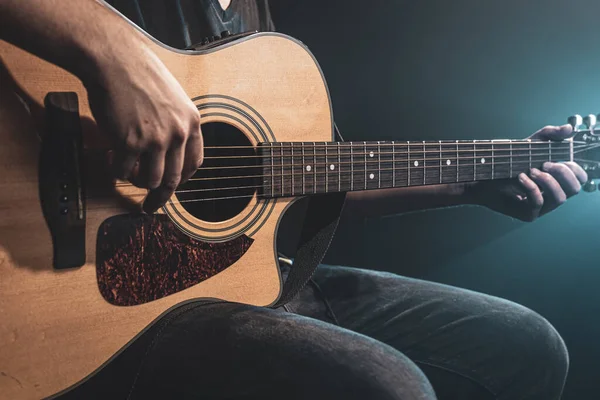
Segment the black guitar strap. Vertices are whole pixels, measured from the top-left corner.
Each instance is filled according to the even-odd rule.
[[[316,269],[322,261],[330,245],[339,222],[345,199],[345,192],[310,197],[296,255],[287,279],[284,283],[281,297],[272,307],[276,308],[282,306],[293,299],[308,282]],[[335,125],[336,141],[344,141],[339,132]]]

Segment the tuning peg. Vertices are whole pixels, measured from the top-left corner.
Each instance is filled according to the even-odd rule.
[[[590,193],[595,191],[598,189],[596,183],[592,180],[593,181],[589,181],[583,185],[583,190]]]
[[[572,127],[574,131],[578,131],[580,126],[583,124],[583,120],[581,116],[577,114],[568,118],[568,125],[569,123]]]
[[[596,115],[590,114],[583,119],[583,121],[588,130],[592,131],[593,134],[594,126],[595,128],[597,122],[597,118]]]

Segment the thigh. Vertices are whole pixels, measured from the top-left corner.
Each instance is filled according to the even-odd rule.
[[[339,325],[389,344],[409,357],[426,371],[436,371],[428,376],[438,394],[457,389],[457,380],[448,385],[447,372],[475,383],[494,398],[511,398],[554,399],[560,397],[568,366],[568,358],[564,344],[557,332],[545,319],[529,309],[509,301],[475,292],[435,283],[402,277],[394,274],[345,267],[321,266],[315,274],[314,281]],[[302,305],[297,305],[299,312],[303,312]]]
[[[357,399],[373,398],[390,399],[434,399],[433,391],[424,375],[413,362],[396,350],[373,339],[318,320],[282,311],[229,303],[216,303],[195,306],[168,316],[132,354],[123,353],[131,360],[127,363],[121,362],[116,369],[109,365],[104,374],[104,380],[81,388],[71,398],[121,398],[142,399],[147,398],[260,399],[327,399],[334,398]],[[107,396],[106,388],[112,386],[111,377],[127,383],[121,385],[121,393]],[[394,374],[389,374],[389,368],[393,368]]]

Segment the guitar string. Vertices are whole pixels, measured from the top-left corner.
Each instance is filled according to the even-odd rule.
[[[303,142],[261,142],[257,145],[231,146],[205,146],[204,149],[220,149],[224,148],[239,149],[249,149],[273,147],[274,148],[280,148],[283,146],[276,143],[282,143],[284,148],[294,148],[303,146],[320,147],[336,147],[339,145],[343,147],[364,147],[365,141],[337,142],[311,141],[305,141]],[[570,143],[570,141],[553,141],[538,139],[526,140],[479,140],[471,141],[467,140],[451,141],[441,141],[441,145],[481,145],[485,144],[494,145],[519,145],[542,144],[546,145],[550,142],[555,144]],[[382,141],[379,143],[371,141],[366,141],[367,146],[388,146],[396,147],[423,146],[424,143],[427,146],[439,146],[440,142],[432,141],[394,141],[394,144],[389,141]],[[572,143],[582,144],[587,142],[583,141],[573,140]]]
[[[196,202],[215,201],[247,198],[252,198],[255,196],[258,198],[271,198],[275,196],[266,196],[255,193],[251,195],[218,197],[201,199],[181,200],[171,200],[174,198],[169,199],[170,204],[194,203]],[[313,191],[315,192],[325,184],[322,181],[317,183],[316,187],[313,187]],[[132,195],[126,195],[127,198],[136,197],[145,197],[147,194],[136,194]],[[89,210],[107,209],[115,207],[90,207]],[[314,193],[303,191],[302,195],[309,195]],[[406,176],[402,174],[396,177],[401,179]],[[428,167],[426,168],[440,168],[437,165]],[[600,147],[600,143],[592,146],[595,148]],[[468,165],[462,165],[466,167],[480,164],[472,164]],[[497,163],[497,165],[502,164],[511,164],[509,163]],[[421,186],[420,184],[418,185],[406,185],[409,186]],[[96,198],[109,197],[107,196],[103,196],[101,197],[94,197]],[[577,153],[584,151],[584,149],[576,152]],[[350,183],[350,181],[344,181],[344,183]],[[257,189],[261,187],[255,187],[252,189]],[[375,189],[377,188],[366,188],[368,189]],[[128,184],[129,187],[134,185]],[[358,183],[362,183],[362,181],[358,181]],[[453,182],[445,182],[449,184]],[[437,183],[430,183],[435,185]],[[292,195],[296,197],[296,194]]]
[[[381,152],[377,150],[367,150],[363,153],[351,153],[355,156],[362,156],[369,155],[372,153],[386,155],[400,155],[412,153],[426,154],[431,153],[468,153],[504,151],[508,152],[513,151],[530,151],[529,146],[525,148],[509,148],[503,149],[497,148],[481,149],[464,149],[458,150],[454,149],[440,150],[438,145],[429,147],[435,147],[437,150],[423,150],[423,145],[415,146],[415,150],[402,152]],[[291,154],[274,154],[271,151],[271,154],[260,155],[224,156],[220,156],[204,157],[205,160],[216,159],[248,159],[270,157],[279,157],[286,156],[291,157]],[[547,142],[545,146],[537,146],[542,150],[550,152]],[[307,156],[325,156],[325,153],[318,153],[313,152]],[[559,151],[564,150],[566,146],[561,146],[560,148],[556,148],[555,151]],[[282,149],[282,147],[275,146],[270,149],[277,150]],[[334,156],[338,154],[334,150],[334,153],[326,154],[329,156]],[[332,146],[332,150],[338,149],[337,146]],[[363,151],[365,146],[360,146]],[[312,144],[309,148],[309,150],[313,148]],[[296,149],[301,151],[302,147]],[[302,155],[298,154],[295,156],[299,157]],[[227,147],[223,147],[222,149],[227,149]],[[531,148],[531,150],[539,150]],[[371,147],[377,147],[375,145]],[[570,151],[570,146],[568,148]]]
[[[303,169],[305,164],[312,167],[338,165],[342,164],[362,166],[366,164],[381,163],[396,163],[437,161],[452,160],[458,160],[459,166],[461,161],[470,161],[482,158],[485,159],[497,159],[510,157],[508,155],[494,155],[485,156],[480,155],[472,157],[467,157],[417,158],[389,160],[370,159],[357,161],[336,161],[311,163],[310,160],[301,164]],[[187,182],[234,179],[244,179],[262,177],[279,177],[283,176],[279,174],[265,175],[242,175],[207,178],[191,178]],[[301,165],[285,164],[269,164],[231,166],[223,169],[239,169],[262,168],[280,169],[285,168],[300,167]],[[550,153],[541,153],[527,152],[527,154],[517,154],[512,156],[511,159],[541,157],[549,157]],[[558,152],[553,152],[550,156],[561,156],[570,155],[570,151],[562,151]],[[214,170],[220,170],[220,167],[201,167],[197,171]],[[133,184],[123,182],[119,182],[118,185],[123,186],[129,186]],[[517,163],[526,161],[513,161]],[[312,155],[308,158],[315,159]],[[482,165],[493,165],[491,164],[480,164]],[[467,163],[461,166],[468,166]],[[322,157],[325,155],[317,156],[316,157]],[[336,154],[334,157],[338,158]],[[437,165],[432,167],[439,167]]]
[[[294,171],[290,174],[276,174],[250,175],[243,175],[216,177],[200,178],[191,178],[186,182],[215,181],[240,179],[263,178],[276,178],[284,176],[299,176],[306,175],[304,166],[302,172]],[[382,163],[399,163],[422,162],[425,164],[429,161],[439,161],[446,160],[449,158],[442,158],[409,159],[392,161],[378,160],[357,161],[345,163],[363,167],[365,164]],[[483,167],[499,165],[498,161],[491,163],[460,164],[460,160],[467,161],[473,161],[480,158],[490,159],[491,158],[506,158],[507,156],[484,157],[479,156],[475,157],[467,157],[459,158],[458,167],[474,166],[478,165]],[[512,161],[512,163],[523,163],[527,162],[534,157],[543,157],[547,158],[548,154],[538,154],[534,155],[529,153],[522,155],[513,155],[510,159],[523,158],[527,158],[527,161]],[[292,164],[284,165],[279,164],[277,165],[265,164],[256,166],[257,167],[271,169],[292,168]],[[393,170],[407,170],[417,168],[424,168],[424,165],[418,165],[413,167],[394,167]],[[326,174],[330,175],[339,173],[327,171],[319,172],[306,171],[311,176],[314,174]],[[341,164],[337,162],[307,164],[310,166],[328,166],[332,164]],[[428,168],[437,168],[444,167],[443,164],[425,166]],[[130,183],[120,182],[118,186],[134,186]],[[238,169],[247,169],[252,166],[239,166]],[[565,155],[570,154],[570,152],[566,152],[558,155]],[[378,169],[377,170],[383,171],[387,169]],[[198,170],[202,171],[202,167]],[[361,168],[361,171],[366,170]],[[504,163],[509,164],[510,162]]]
[[[290,158],[294,157],[299,158],[303,155],[268,154],[259,156],[234,156],[212,157],[204,157],[204,160],[215,159],[227,159],[234,160],[240,158],[280,158],[286,157]],[[515,152],[528,152],[526,156],[534,153],[528,149],[516,149],[465,150],[453,151],[454,150],[441,151],[441,153],[450,153],[454,154],[460,152],[476,153],[479,152],[493,152],[493,153],[505,151],[510,153]],[[363,156],[367,155],[371,156],[371,152],[367,153],[360,153],[344,154],[340,153],[330,154],[312,154],[304,155],[305,158],[324,157],[349,157]],[[253,168],[265,167],[263,165],[242,165],[238,166],[228,166],[206,167],[201,167],[197,170],[217,170],[230,169]],[[373,152],[373,156],[390,155],[402,157],[410,152],[395,152],[389,153],[377,152]],[[543,148],[544,152],[539,154],[563,154],[563,152],[570,152],[570,149],[564,149],[546,152],[547,148]],[[481,154],[470,158],[477,158],[481,157],[490,158],[497,158],[506,157],[509,155],[502,155],[486,156]],[[443,157],[438,159],[434,158],[426,158],[428,160],[432,161],[451,158],[460,160],[463,159],[469,159],[469,157],[460,158],[450,157]],[[440,153],[439,149],[438,151],[415,151],[411,154]],[[425,158],[411,158],[411,161],[424,161]],[[587,147],[587,146],[574,146],[573,150],[575,150]],[[269,164],[269,167],[280,167],[283,165],[277,164]],[[349,161],[341,163],[363,163],[358,161]],[[323,164],[309,164],[312,165],[329,165],[331,162]],[[377,160],[369,160],[366,162],[377,162]]]
[[[212,188],[181,190],[175,191],[174,194],[184,194],[206,192],[217,192],[229,190],[258,189],[265,187],[263,185],[255,186],[242,186],[232,187]],[[333,179],[329,184],[333,186],[339,185],[340,183],[347,184],[353,183],[358,186],[366,182],[370,182],[370,180],[347,178],[351,171],[345,171],[341,173],[346,175],[342,180],[336,179],[339,174],[333,174]],[[455,171],[456,166],[450,171],[448,166],[433,165],[431,166],[423,166],[421,169],[425,168],[439,170],[441,166],[442,172],[441,177],[448,176],[456,177],[457,173]],[[407,172],[409,168],[383,168],[379,170],[385,172],[401,170],[405,172],[396,175],[396,181],[401,181],[408,176]],[[321,180],[317,181],[317,186],[325,186],[326,184],[321,177],[327,175],[327,172],[316,172],[309,175],[310,178],[320,174]],[[285,186],[287,184],[275,181],[267,186],[273,186],[278,189]],[[362,178],[366,170],[355,171],[356,178]],[[126,197],[145,197],[147,194],[133,194]],[[287,183],[291,185],[290,175],[277,175],[277,177],[288,177]],[[467,164],[457,167],[471,167],[477,165],[482,166],[482,164]],[[510,162],[501,162],[494,165],[510,165]],[[392,181],[392,177],[386,177],[386,181]],[[180,202],[189,202],[194,200],[184,200]],[[315,186],[313,183],[310,183],[311,188]],[[455,181],[442,183],[457,183]],[[474,175],[469,172],[469,177]],[[300,181],[293,186],[300,184]],[[131,183],[126,186],[133,186]],[[501,175],[502,171],[497,173]],[[295,177],[300,174],[294,174]],[[440,174],[434,176],[440,177]],[[253,178],[258,178],[261,176],[257,176]],[[487,175],[491,176],[491,172]],[[205,199],[207,201],[213,199]],[[532,160],[535,161],[542,161],[540,160]],[[507,177],[502,179],[509,179]]]

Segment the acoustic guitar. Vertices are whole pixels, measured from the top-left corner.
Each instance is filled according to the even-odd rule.
[[[395,141],[335,142],[331,101],[321,69],[310,51],[297,40],[274,32],[224,37],[197,51],[178,51],[146,36],[149,44],[179,81],[202,115],[206,160],[191,180],[182,186],[156,215],[144,215],[138,210],[146,192],[126,182],[114,181],[99,165],[106,151],[89,108],[85,89],[76,77],[18,48],[0,40],[0,214],[0,399],[33,399],[50,397],[71,388],[89,377],[168,311],[199,299],[214,299],[263,306],[275,305],[283,290],[275,241],[280,220],[290,205],[301,197],[356,191],[511,178],[546,161],[575,160],[585,167],[591,179],[600,176],[600,136],[594,132],[595,117],[571,119],[578,132],[573,139],[560,142],[522,140],[407,142]]]

